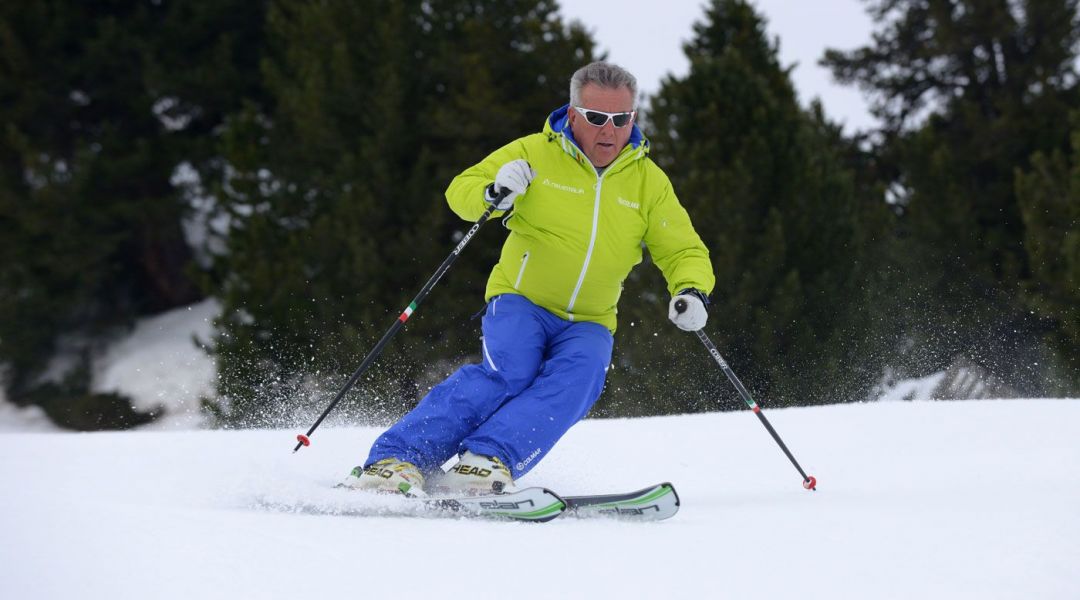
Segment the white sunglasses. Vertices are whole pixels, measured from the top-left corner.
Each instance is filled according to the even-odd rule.
[[[604,127],[610,119],[615,128],[622,128],[630,124],[636,113],[635,111],[612,113],[573,106],[572,108],[582,115],[588,123],[596,127]]]

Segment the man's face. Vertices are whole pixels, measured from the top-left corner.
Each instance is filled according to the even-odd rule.
[[[574,137],[582,150],[593,165],[598,168],[607,167],[627,144],[632,131],[632,121],[622,128],[616,128],[610,118],[600,128],[591,124],[571,106],[569,110],[569,123]],[[629,87],[607,88],[590,83],[581,88],[581,108],[612,113],[628,112],[633,110],[633,98]]]

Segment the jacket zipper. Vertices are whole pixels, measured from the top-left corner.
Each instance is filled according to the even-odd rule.
[[[598,174],[597,181],[594,187],[596,191],[594,202],[594,206],[591,235],[583,266],[567,307],[568,319],[572,321],[574,318],[572,311],[584,281],[588,267],[590,263],[594,248],[598,230],[598,221],[603,175]]]
[[[526,267],[529,257],[529,253],[527,250],[523,255],[520,268],[514,286],[514,290],[520,290],[520,286]]]
[[[602,185],[602,181],[606,174],[610,173],[617,163],[633,153],[628,153],[618,158],[604,170],[602,175],[593,167],[597,175],[597,181],[594,187],[596,191],[594,202],[594,208],[591,235],[584,263],[575,287],[566,310],[569,320],[575,320],[572,311],[584,281],[593,253],[598,232],[599,215]]]

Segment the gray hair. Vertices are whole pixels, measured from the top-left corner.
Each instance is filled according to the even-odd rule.
[[[581,90],[587,84],[591,83],[606,88],[617,89],[624,86],[629,89],[635,107],[637,100],[637,85],[636,78],[629,72],[615,64],[600,61],[591,63],[580,68],[572,75],[570,82],[570,105],[575,106],[581,106]]]

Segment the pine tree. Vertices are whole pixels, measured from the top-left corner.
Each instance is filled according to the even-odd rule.
[[[940,369],[955,353],[964,352],[1032,394],[1041,391],[1042,372],[1031,365],[1046,361],[1037,340],[1045,324],[1028,314],[1023,295],[1037,268],[1026,241],[1025,222],[1016,192],[1015,170],[1029,170],[1032,153],[1067,150],[1067,130],[1061,125],[1079,101],[1074,60],[1080,33],[1076,0],[1057,0],[1041,2],[894,0],[871,3],[871,12],[880,27],[872,45],[847,53],[830,51],[824,61],[841,81],[857,84],[874,98],[874,111],[886,124],[877,153],[888,166],[884,171],[893,203],[902,214],[897,227],[894,261],[898,268],[888,284],[897,299],[892,318],[900,322],[913,349],[905,359],[911,369]]]
[[[1047,322],[1047,335],[1059,350],[1062,373],[1050,379],[1047,389],[1053,392],[1075,395],[1080,388],[1080,112],[1074,112],[1070,154],[1058,151],[1050,155],[1039,153],[1033,158],[1031,171],[1017,176],[1017,193],[1025,227],[1024,245],[1029,256],[1032,274],[1026,290],[1027,305]]]
[[[219,194],[229,217],[228,250],[215,264],[226,286],[221,294],[225,313],[217,346],[224,420],[234,424],[281,421],[305,410],[321,409],[469,227],[450,212],[442,195],[453,176],[514,137],[539,130],[548,112],[565,102],[570,73],[592,57],[592,43],[581,29],[563,26],[553,1],[487,0],[329,3],[281,0],[271,9],[268,32],[277,51],[264,63],[263,72],[270,100],[234,116],[227,131],[225,155],[231,172]],[[456,361],[477,351],[478,323],[468,318],[483,307],[483,287],[502,240],[497,223],[491,223],[477,238],[356,390],[356,401],[344,402],[338,413],[376,421],[401,414]]]
[[[100,401],[100,415],[114,414],[115,396],[88,394],[90,362],[103,340],[130,324],[134,317],[189,303],[201,296],[188,272],[192,254],[181,227],[187,211],[186,200],[170,180],[178,164],[211,162],[209,136],[245,89],[245,60],[253,62],[251,42],[259,33],[243,28],[261,5],[256,2],[97,4],[57,0],[34,3],[8,3],[0,7],[0,261],[0,362],[9,365],[8,394],[15,402],[42,404],[60,423],[80,427],[130,425],[131,419],[95,418],[95,401]],[[41,386],[40,375],[58,354],[75,365],[60,384]],[[66,408],[77,401],[86,415]]]
[[[691,67],[687,77],[666,79],[648,117],[654,157],[670,176],[676,191],[712,255],[717,282],[707,331],[749,387],[777,405],[856,399],[869,382],[852,368],[852,359],[860,346],[848,317],[858,309],[861,247],[873,222],[862,217],[875,211],[859,203],[853,174],[847,167],[849,148],[836,126],[827,123],[818,109],[807,113],[799,107],[788,72],[779,64],[776,45],[766,39],[764,21],[747,2],[735,0],[712,1],[685,48]],[[655,270],[639,270],[627,288],[624,304],[616,364],[609,387],[617,392],[605,400],[620,410],[631,410],[642,390],[652,403],[638,406],[637,413],[712,409],[720,397],[731,408],[741,404],[696,339],[674,330],[663,318],[668,300]]]

